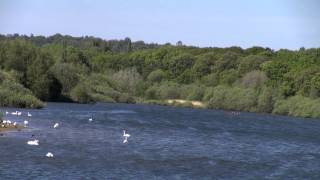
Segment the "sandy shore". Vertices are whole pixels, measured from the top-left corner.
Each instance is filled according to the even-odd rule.
[[[0,125],[0,133],[8,131],[19,131],[25,127],[22,126],[18,126],[20,125],[15,126],[11,125],[6,125],[6,127],[1,127],[1,123]]]
[[[202,102],[198,101],[192,101],[180,99],[170,99],[166,101],[168,102],[166,103],[171,104],[175,104],[177,103],[183,105],[190,104],[194,107],[199,108],[204,108],[205,106],[206,105]]]

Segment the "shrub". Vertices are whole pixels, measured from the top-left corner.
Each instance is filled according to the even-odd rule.
[[[262,63],[266,61],[268,59],[264,56],[258,55],[250,55],[241,59],[240,63],[239,64],[238,70],[241,75],[249,72],[255,70],[259,69],[259,67]]]
[[[267,77],[264,72],[256,70],[251,72],[250,72],[244,75],[241,80],[241,85],[246,88],[254,88],[256,89],[263,86],[267,79]]]
[[[273,109],[274,104],[276,100],[276,93],[273,89],[268,87],[264,87],[259,95],[258,100],[258,105],[257,110],[258,112],[262,112],[271,113]]]
[[[131,95],[135,95],[137,92],[137,90],[138,86],[143,79],[142,78],[135,68],[133,68],[129,69],[121,70],[111,76],[112,80],[116,83],[117,87],[118,90],[126,92]]]
[[[219,81],[221,84],[228,85],[232,85],[238,78],[238,72],[236,70],[232,69],[231,69],[229,70],[228,70],[221,72],[219,76],[220,76]]]
[[[146,90],[145,95],[147,99],[152,99],[154,100],[159,99],[158,90],[157,92],[158,87],[156,86],[152,86],[150,87]]]
[[[301,96],[294,96],[287,99],[279,100],[275,103],[275,107],[274,108],[273,113],[278,114],[294,116],[306,117],[319,118],[320,116],[320,100],[319,98],[315,99],[313,99]]]
[[[79,80],[79,76],[78,71],[72,64],[64,63],[58,63],[60,64],[56,64],[50,68],[50,73],[59,81],[62,86],[62,93],[64,94],[68,94],[71,90],[72,88],[76,86]]]
[[[206,99],[210,98],[208,103],[208,107],[210,108],[221,109],[225,109],[243,111],[256,111],[258,93],[253,89],[246,89],[235,87],[217,86],[217,87],[210,89],[206,92],[205,99]]]
[[[219,83],[219,78],[218,74],[214,73],[213,73],[211,74],[210,74],[201,78],[201,81],[204,85],[209,86],[217,86]]]
[[[186,98],[186,99],[190,100],[194,100],[201,101],[204,95],[205,89],[205,87],[200,85],[194,85],[194,84],[188,87],[188,94]]]
[[[20,107],[25,108],[40,108],[44,106],[44,103],[42,102],[33,95],[31,91],[27,89],[22,85],[16,82],[12,75],[3,71],[0,71],[0,80],[1,78],[0,85],[0,106]]]
[[[153,71],[148,75],[147,80],[151,82],[152,83],[159,83],[165,79],[166,77],[166,76],[165,72],[160,69]]]
[[[160,99],[179,99],[180,97],[180,89],[179,84],[168,82],[170,83],[161,84],[158,89],[158,91],[157,89]]]
[[[88,89],[85,84],[79,83],[81,84],[79,84],[74,88],[72,90],[70,94],[72,99],[77,102],[82,103],[88,103],[93,101],[93,99],[90,95],[90,93]]]

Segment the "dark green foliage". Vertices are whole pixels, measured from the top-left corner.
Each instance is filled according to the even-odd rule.
[[[267,77],[264,72],[256,70],[254,70],[254,71],[246,73],[241,79],[241,85],[246,88],[253,88],[255,89],[262,88],[266,81],[267,81]]]
[[[214,73],[210,74],[201,78],[201,81],[204,85],[209,86],[217,86],[219,83],[219,77],[217,73]]]
[[[14,78],[12,78],[10,74],[2,71],[0,71],[0,79],[1,77],[0,86],[0,106],[21,107],[39,108],[44,106],[44,104],[40,100],[33,96],[32,92],[24,87],[20,84],[15,81]]]
[[[81,83],[76,86],[76,87],[72,89],[71,94],[71,98],[75,101],[81,103],[88,103],[93,101],[93,99],[90,95],[90,93],[87,86],[84,84]]]
[[[264,112],[271,113],[274,107],[274,103],[276,102],[277,98],[277,92],[273,89],[269,87],[263,87],[260,94],[259,95],[258,100],[257,111],[260,112]]]
[[[57,64],[56,64],[50,68],[50,72],[59,82],[62,86],[62,93],[66,93],[65,94],[69,93],[71,89],[77,85],[79,79],[79,75],[78,70],[74,65],[67,63],[59,63]]]
[[[151,82],[152,83],[159,83],[164,80],[166,79],[166,75],[165,72],[160,69],[156,69],[158,70],[153,71],[148,75],[147,80]]]
[[[171,78],[175,78],[182,74],[185,70],[192,68],[193,65],[195,60],[193,56],[189,54],[182,54],[177,56],[176,56],[171,59],[167,59],[165,63],[165,67],[169,73],[169,75]]]
[[[232,85],[238,78],[238,72],[234,69],[228,69],[230,70],[226,70],[222,72],[218,75],[220,75],[219,81],[221,84],[228,85]]]
[[[320,117],[320,99],[311,99],[306,97],[298,96],[294,96],[287,99],[277,101],[274,108],[273,112],[277,114],[306,117],[314,117],[312,118]]]
[[[142,79],[141,75],[137,72],[136,68],[129,68],[131,69],[127,69],[121,70],[117,72],[112,75],[112,80],[117,84],[117,88],[118,90],[126,92],[132,95],[136,95],[139,87],[140,84],[141,86]]]
[[[184,89],[187,91],[186,98],[183,98],[189,100],[201,101],[203,98],[205,91],[205,86],[201,85],[192,84],[192,85],[185,86]]]
[[[244,74],[254,70],[258,70],[259,69],[261,64],[267,60],[267,57],[260,55],[248,55],[250,56],[246,56],[240,60],[239,66],[238,71],[239,69],[239,74]]]
[[[180,46],[148,44],[141,41],[133,42],[128,38],[121,40],[105,40],[93,37],[74,37],[57,34],[49,37],[9,35],[0,37],[0,106],[39,107],[44,104],[38,99],[46,101],[57,101],[66,100],[83,103],[100,102],[116,102],[133,103],[137,101],[142,102],[159,102],[163,104],[169,99],[202,100],[211,108],[228,109],[261,112],[269,112],[299,116],[320,117],[316,112],[320,94],[320,49],[313,48],[309,49],[302,48],[297,51],[292,51],[283,49],[276,51],[261,47],[254,47],[243,49],[239,47],[219,48],[201,48],[182,45]]]
[[[227,109],[241,111],[257,111],[256,109],[257,105],[258,93],[253,89],[244,89],[236,87],[231,88],[226,86],[217,86],[217,87],[210,89],[206,92],[205,99],[209,100],[208,105],[209,108],[223,109]]]

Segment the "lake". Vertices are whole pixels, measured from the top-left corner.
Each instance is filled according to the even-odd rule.
[[[29,128],[25,129],[20,132],[9,132],[0,137],[0,179],[7,179],[150,179],[320,179],[320,119],[308,119],[250,113],[243,113],[236,115],[226,111],[168,107],[151,105],[109,104],[97,104],[93,105],[62,103],[48,103],[47,107],[39,110],[31,109],[19,109],[24,113],[21,117],[9,115],[5,118],[22,123],[25,119],[29,119]],[[39,140],[40,146],[30,146],[26,144],[33,133]],[[123,128],[131,135],[126,144],[123,143]],[[45,158],[46,152],[53,152],[54,158]],[[11,108],[1,108],[2,111],[13,111],[18,110]],[[53,126],[57,122],[61,125],[55,130]],[[32,113],[31,119],[26,116],[27,112]],[[90,117],[94,117],[92,122],[87,121]]]

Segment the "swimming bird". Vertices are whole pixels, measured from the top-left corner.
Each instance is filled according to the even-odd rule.
[[[46,157],[51,158],[53,158],[53,154],[50,152],[49,151],[46,155]]]
[[[128,141],[129,136],[130,138],[130,134],[126,133],[126,130],[123,130],[123,136],[124,138],[123,143],[127,143]]]
[[[14,112],[10,113],[13,115],[18,115],[18,111],[16,111]]]
[[[123,139],[123,143],[127,143],[128,141],[128,137],[125,137],[124,141]]]
[[[93,118],[89,118],[89,122],[92,122],[93,120]]]
[[[31,140],[27,141],[28,146],[29,145],[33,145],[38,146],[39,144],[39,140],[35,139],[33,140]]]
[[[130,134],[127,134],[125,129],[124,131],[123,129],[123,136],[126,137],[130,137]]]
[[[23,113],[18,111],[17,114],[19,116]]]
[[[53,127],[55,128],[59,127],[59,123],[55,123]]]
[[[28,117],[32,117],[32,113],[31,115],[28,111],[27,115]]]
[[[28,121],[26,119],[24,122],[25,127],[27,127],[28,123]]]

